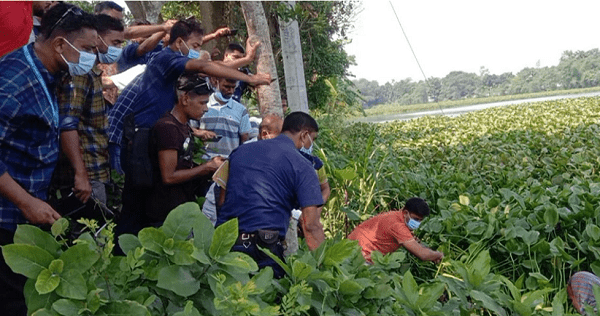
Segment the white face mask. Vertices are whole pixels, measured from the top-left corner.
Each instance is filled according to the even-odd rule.
[[[311,144],[309,148],[308,149],[304,147],[304,145],[299,149],[300,151],[305,153],[309,155],[311,155],[313,150],[313,142],[311,137],[309,133],[309,139]]]

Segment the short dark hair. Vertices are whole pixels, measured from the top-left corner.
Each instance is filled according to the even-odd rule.
[[[180,20],[174,24],[172,28],[170,33],[170,37],[168,45],[172,44],[180,37],[186,41],[192,33],[197,33],[204,36],[204,31],[201,27],[201,24],[194,18],[190,18],[185,20]]]
[[[104,14],[100,14],[95,16],[96,23],[96,27],[98,34],[105,34],[110,31],[115,31],[122,32],[124,31],[124,27],[121,21],[110,16]]]
[[[310,132],[318,132],[319,128],[317,122],[308,114],[300,111],[296,111],[291,113],[285,117],[282,129],[282,133],[285,132],[290,132],[294,134],[298,133],[304,130],[308,130]]]
[[[77,6],[65,3],[59,3],[51,8],[45,13],[40,26],[40,32],[44,39],[49,39],[54,34],[56,35],[67,36],[84,28],[96,30],[96,23],[93,15],[87,13]]]
[[[104,1],[95,5],[94,12],[96,14],[98,14],[104,11],[104,10],[108,10],[113,9],[119,12],[123,12],[123,8],[119,5],[116,3],[112,1]]]
[[[409,213],[412,213],[420,216],[423,218],[427,217],[430,213],[430,209],[426,201],[423,199],[417,197],[413,197],[409,199],[408,199],[404,207]]]
[[[229,53],[234,51],[238,51],[242,53],[243,54],[245,54],[245,50],[243,46],[238,43],[234,42],[231,43],[230,42],[225,50],[226,53]]]
[[[183,91],[187,92],[189,91],[193,92],[198,95],[207,95],[212,93],[214,91],[210,87],[208,83],[207,78],[200,75],[196,73],[183,73],[178,79],[176,89],[179,91]]]

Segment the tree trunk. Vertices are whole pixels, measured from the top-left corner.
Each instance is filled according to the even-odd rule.
[[[297,20],[284,21],[280,19],[279,23],[281,38],[281,44],[285,78],[286,88],[287,102],[292,112],[297,111],[309,112],[303,64],[302,50],[298,25]],[[287,5],[291,7],[295,6],[295,1],[287,1]]]
[[[202,15],[201,23],[206,35],[227,24],[225,20],[225,7],[228,2],[220,1],[200,1],[200,8]],[[221,48],[220,53],[221,51],[220,57],[222,57],[224,52],[223,48],[227,43],[228,38],[218,38],[204,44],[202,49],[207,51],[212,54],[214,48]]]
[[[241,1],[241,6],[247,26],[249,36],[255,38],[261,42],[257,52],[258,59],[257,64],[257,71],[260,73],[269,73],[273,78],[277,78],[277,73],[270,38],[269,28],[263,7],[261,2]],[[260,112],[263,117],[267,114],[271,113],[283,117],[282,104],[278,80],[274,80],[270,85],[262,85],[257,88]]]
[[[163,22],[162,18],[160,14],[161,9],[165,1],[125,1],[129,9],[136,20],[146,20],[154,24],[160,24]]]

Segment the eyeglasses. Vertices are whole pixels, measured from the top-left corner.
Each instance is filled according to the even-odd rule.
[[[80,8],[76,6],[73,6],[64,12],[64,13],[50,29],[47,36],[50,37],[50,36],[55,28],[60,24],[67,15],[70,11],[71,12],[76,15],[80,15],[79,16],[83,15],[83,10]]]
[[[200,77],[197,79],[188,81],[188,82],[181,84],[177,87],[177,90],[184,91],[195,91],[203,89],[213,90],[212,89],[204,77]]]

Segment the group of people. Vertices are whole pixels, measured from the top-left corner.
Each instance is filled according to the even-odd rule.
[[[278,279],[286,272],[256,246],[266,248],[283,259],[284,243],[293,209],[298,209],[300,227],[310,250],[317,249],[326,237],[320,219],[323,204],[327,201],[330,191],[322,161],[311,152],[319,134],[319,125],[308,113],[294,112],[283,118],[273,113],[263,117],[257,132],[253,134],[248,112],[240,97],[248,85],[266,85],[272,83],[270,75],[237,70],[253,62],[258,44],[229,44],[221,61],[211,61],[214,56],[200,53],[203,42],[232,33],[227,27],[206,35],[196,19],[168,21],[161,25],[141,23],[128,27],[123,26],[123,8],[108,1],[97,4],[94,16],[73,5],[53,2],[0,4],[0,15],[16,12],[28,18],[13,25],[31,25],[15,32],[10,46],[0,45],[0,110],[0,246],[12,243],[17,224],[49,225],[60,218],[64,199],[75,199],[85,205],[104,205],[107,201],[106,187],[112,170],[125,174],[121,215],[117,223],[117,234],[135,233],[144,227],[161,225],[171,210],[180,204],[206,196],[202,211],[217,226],[237,217],[239,225],[239,236],[232,250],[246,253],[255,259],[260,268],[270,266]],[[391,253],[402,247],[422,260],[439,263],[445,255],[421,244],[413,233],[431,210],[424,199],[409,198],[402,209],[379,214],[358,225],[347,238],[358,241],[367,264],[372,264],[372,252]],[[0,262],[0,308],[6,315],[26,315],[23,294],[25,277],[12,273],[2,258]],[[587,304],[591,302],[591,288],[583,285],[586,280],[600,281],[582,273],[570,284],[569,293],[581,293],[585,287]],[[197,137],[205,143],[204,164],[194,162]],[[136,68],[134,75],[119,87],[116,74]]]

